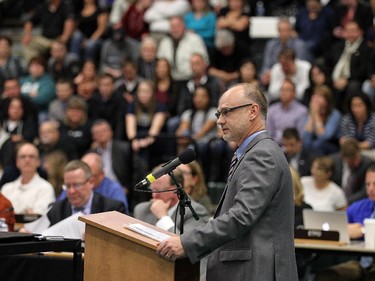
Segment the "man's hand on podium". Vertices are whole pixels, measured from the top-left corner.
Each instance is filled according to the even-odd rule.
[[[170,238],[169,238],[158,243],[157,246],[158,246],[157,253],[164,258],[171,261],[174,261],[179,258],[185,257],[186,255],[179,236],[175,236]]]

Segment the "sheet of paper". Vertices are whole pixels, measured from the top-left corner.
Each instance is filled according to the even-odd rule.
[[[25,223],[23,227],[28,231],[32,233],[35,233],[40,234],[44,231],[50,226],[50,222],[47,216],[48,215],[43,215],[38,219],[34,221],[29,223]]]
[[[62,236],[65,238],[80,239],[84,239],[85,223],[78,220],[79,215],[80,216],[84,214],[81,212],[79,212],[53,225],[47,229],[42,232],[41,234],[45,236]]]
[[[168,238],[171,237],[171,236],[161,232],[155,230],[144,225],[137,223],[133,223],[135,224],[126,224],[123,226],[129,229],[142,235],[157,241],[159,242]]]

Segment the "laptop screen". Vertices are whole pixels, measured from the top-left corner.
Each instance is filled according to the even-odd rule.
[[[344,211],[316,211],[308,209],[303,210],[303,215],[304,225],[305,229],[316,229],[328,231],[338,231],[340,235],[340,240],[338,241],[345,243],[349,243],[350,241],[348,230],[348,222],[347,213]]]

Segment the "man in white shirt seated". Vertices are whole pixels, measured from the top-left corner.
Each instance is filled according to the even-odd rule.
[[[155,180],[151,185],[151,189],[157,193],[152,193],[153,197],[150,201],[137,204],[134,209],[134,217],[163,229],[173,232],[175,225],[174,219],[178,211],[178,207],[179,200],[175,192],[176,188],[175,184],[168,174],[163,176]],[[189,208],[186,208],[186,214],[184,220],[184,232],[188,232],[191,229],[206,223],[209,217],[206,208],[192,200],[191,203],[200,220],[195,220],[192,213]],[[177,170],[175,172],[176,179],[183,185],[183,176],[181,171]],[[177,217],[177,230],[180,226],[180,217],[178,212]],[[171,191],[164,192],[169,189]]]
[[[20,176],[14,181],[8,183],[3,186],[1,191],[12,203],[16,214],[38,214],[42,215],[47,213],[49,205],[55,201],[55,195],[53,187],[50,183],[39,176],[37,169],[40,164],[40,159],[38,150],[36,146],[30,143],[24,143],[18,148],[16,156],[16,165],[20,172]]]

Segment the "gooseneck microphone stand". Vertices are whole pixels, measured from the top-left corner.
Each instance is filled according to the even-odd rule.
[[[187,194],[186,193],[182,186],[178,181],[173,173],[173,171],[172,171],[167,174],[172,178],[172,179],[175,184],[177,197],[179,198],[179,202],[180,222],[180,234],[183,234],[184,228],[184,224],[185,208],[188,207],[191,211],[195,220],[199,220],[199,217],[195,211],[191,204],[191,200]]]

